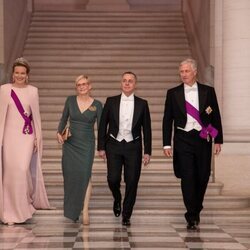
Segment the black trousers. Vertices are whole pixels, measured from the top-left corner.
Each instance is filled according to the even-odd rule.
[[[183,197],[184,203],[187,211],[185,215],[187,222],[199,221],[200,217],[200,213],[203,208],[203,202],[211,170],[211,162],[212,142],[201,138],[198,131],[194,130],[187,132],[181,130],[177,130],[175,134],[174,141],[174,151],[176,162],[180,171],[181,177],[181,186]]]
[[[135,140],[131,142],[126,142],[124,139],[121,143],[111,137],[106,144],[107,168],[108,172],[107,177],[109,187],[113,195],[115,201],[121,201],[121,195],[120,186],[123,166],[124,168],[125,196],[123,201],[123,205],[122,216],[125,217],[130,218],[132,214],[133,209],[136,199],[137,189],[141,171],[142,155],[142,145],[141,140]]]

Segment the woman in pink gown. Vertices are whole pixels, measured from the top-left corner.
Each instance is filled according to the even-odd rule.
[[[42,140],[41,133],[41,121],[39,108],[38,89],[35,87],[27,84],[30,67],[27,61],[23,58],[17,58],[13,65],[13,83],[4,84],[0,86],[0,146],[1,144],[0,156],[0,221],[5,224],[12,225],[15,223],[22,223],[31,218],[36,209],[49,209],[49,205],[43,179],[41,167]]]

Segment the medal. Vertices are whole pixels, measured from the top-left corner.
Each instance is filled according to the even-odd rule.
[[[211,141],[210,140],[210,137],[208,132],[207,134],[207,142]]]

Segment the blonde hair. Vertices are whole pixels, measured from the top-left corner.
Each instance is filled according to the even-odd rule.
[[[86,79],[88,84],[90,84],[90,78],[88,76],[84,75],[80,75],[76,78],[75,83],[76,84],[82,79]]]

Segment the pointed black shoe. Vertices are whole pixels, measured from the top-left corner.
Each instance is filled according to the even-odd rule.
[[[119,217],[121,213],[121,202],[119,201],[114,201],[113,208],[114,215],[117,217]]]
[[[187,226],[187,230],[197,230],[197,225],[196,227],[195,222],[188,222]]]
[[[130,219],[129,219],[125,217],[123,217],[122,221],[122,225],[126,226],[130,226],[131,224]]]

